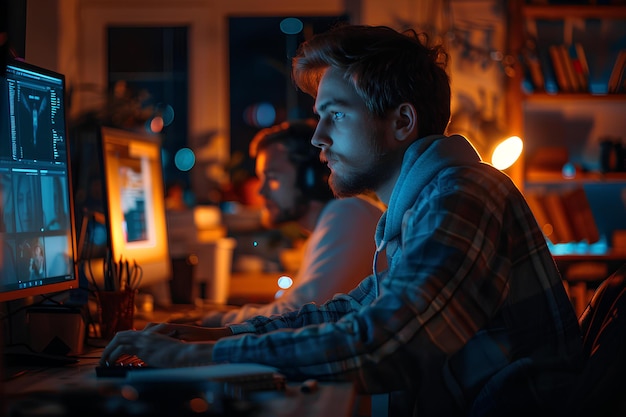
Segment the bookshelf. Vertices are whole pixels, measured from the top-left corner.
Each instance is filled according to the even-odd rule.
[[[626,169],[606,169],[602,166],[601,141],[608,139],[626,147],[626,85],[622,85],[614,92],[608,91],[608,83],[620,52],[626,49],[626,3],[608,0],[601,4],[598,0],[585,3],[574,1],[570,5],[563,1],[535,0],[510,0],[508,4],[508,51],[514,59],[514,70],[506,80],[505,99],[509,130],[523,138],[525,142],[522,174],[518,185],[522,190],[549,182],[553,184],[572,184],[571,179],[563,178],[562,163],[571,162],[576,168],[576,181],[626,181]],[[588,63],[587,86],[571,90],[546,86],[547,80],[543,78],[543,86],[534,84],[526,57],[530,45],[535,48],[532,52],[558,45],[572,50],[578,43]],[[537,60],[542,72],[547,68],[554,70],[552,61],[545,52],[538,53]],[[553,162],[553,166],[537,164],[537,160]],[[541,25],[547,25],[548,29],[540,29]],[[566,160],[561,160],[564,152]]]
[[[509,132],[523,138],[525,146],[516,182],[528,198],[542,228],[548,240],[554,240],[553,244],[572,243],[562,241],[569,236],[582,237],[580,230],[557,230],[565,227],[574,228],[575,218],[581,215],[577,210],[589,211],[589,205],[572,198],[576,191],[591,184],[607,185],[614,190],[621,183],[626,196],[626,102],[626,69],[615,66],[621,51],[626,51],[626,2],[608,1],[571,2],[539,0],[512,0],[508,2],[507,48],[514,64],[506,80],[505,101]],[[579,70],[577,81],[568,80],[568,88],[556,79],[554,55],[562,58],[561,65],[571,65],[569,75],[574,77]],[[609,235],[607,245],[599,252],[615,261],[626,261],[626,247],[616,247]],[[574,256],[575,262],[598,261],[597,252],[580,250],[581,245],[575,245],[577,253],[559,252],[559,256]],[[584,232],[591,237],[596,236],[595,231]],[[608,88],[612,74],[614,87]],[[606,277],[599,273],[598,280]],[[559,202],[555,195],[562,197]]]
[[[510,4],[509,20],[511,24],[509,45],[515,53],[520,63],[519,69],[527,81],[523,86],[532,93],[547,91],[552,94],[575,93],[606,94],[626,92],[624,69],[626,65],[626,3],[611,5],[594,3],[569,5],[562,2],[554,4],[547,0],[538,5],[531,1],[513,0]],[[608,87],[611,82],[615,83],[612,89]]]
[[[587,2],[590,4],[565,4],[567,3],[551,4],[545,1],[545,4],[536,4],[525,2],[521,10],[523,19],[542,19],[540,18],[560,20],[566,17],[589,19],[591,18],[598,19],[612,18],[621,19],[626,18],[626,8],[624,4],[603,4],[599,5],[594,2]]]

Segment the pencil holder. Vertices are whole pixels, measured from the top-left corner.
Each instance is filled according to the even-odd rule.
[[[100,323],[100,334],[101,338],[109,340],[119,331],[133,329],[134,307],[134,299],[136,292],[135,289],[120,291],[100,291],[96,293],[98,309],[98,315]]]

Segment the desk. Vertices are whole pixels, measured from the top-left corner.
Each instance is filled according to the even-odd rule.
[[[4,382],[4,388],[9,409],[19,407],[24,408],[24,397],[27,396],[32,407],[32,400],[73,401],[75,407],[81,408],[68,415],[75,416],[77,411],[82,415],[109,416],[126,415],[148,416],[144,413],[126,413],[119,409],[122,400],[121,389],[124,385],[124,378],[97,378],[94,372],[102,349],[93,349],[85,354],[78,363],[56,368],[47,368],[29,367],[23,368],[26,373]],[[288,383],[285,391],[265,391],[253,394],[251,404],[256,409],[252,414],[228,414],[238,416],[253,415],[257,417],[301,417],[350,416],[352,411],[354,396],[351,384],[346,383],[320,384],[316,391],[309,393],[302,393],[298,383]],[[181,404],[181,409],[173,413],[177,416],[192,415],[204,415],[219,416],[213,411],[208,414],[196,412],[192,413]],[[168,390],[159,400],[173,402],[172,392]],[[34,414],[32,409],[30,414],[19,414],[22,417],[26,417],[45,414]],[[116,400],[118,404],[118,409],[108,409]],[[126,411],[128,411],[128,398],[126,398]],[[9,414],[6,417],[12,417],[18,414]],[[55,414],[57,416],[65,416],[69,414]]]
[[[265,304],[273,301],[276,293],[279,289],[277,282],[278,278],[285,273],[277,272],[273,273],[259,272],[249,272],[245,273],[239,272],[233,272],[230,279],[229,290],[229,304],[241,305],[247,303],[254,303]]]

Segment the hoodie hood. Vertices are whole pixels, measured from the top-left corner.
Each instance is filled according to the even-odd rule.
[[[480,157],[475,149],[465,137],[458,135],[447,136],[439,135],[431,135],[418,140],[408,147],[403,158],[401,172],[392,192],[387,209],[379,221],[376,232],[376,243],[379,251],[383,249],[388,242],[400,235],[404,213],[412,207],[421,191],[442,169],[454,166],[472,165],[481,161]]]

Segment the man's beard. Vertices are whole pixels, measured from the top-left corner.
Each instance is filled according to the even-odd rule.
[[[279,210],[275,214],[266,209],[262,219],[266,227],[274,228],[290,222],[296,222],[305,215],[308,208],[308,203],[302,195],[300,195],[294,198],[294,204],[292,208],[286,208],[278,207]]]
[[[386,150],[376,143],[372,150],[376,157],[371,165],[347,172],[341,178],[332,171],[329,180],[329,184],[334,194],[338,197],[347,197],[375,191],[388,180],[402,162],[403,153],[399,150]]]

